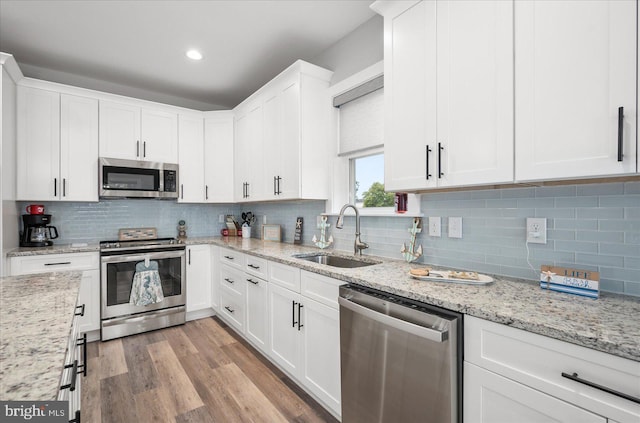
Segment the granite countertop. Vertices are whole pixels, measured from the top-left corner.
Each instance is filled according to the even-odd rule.
[[[74,313],[83,272],[58,272],[0,278],[0,400],[55,400],[58,394]]]
[[[409,264],[403,261],[366,255],[362,257],[379,260],[380,264],[352,269],[344,269],[322,265],[291,257],[295,254],[319,252],[316,248],[252,239],[211,237],[188,239],[186,245],[213,244],[229,248],[324,275],[347,282],[369,287],[477,317],[637,361],[640,361],[640,298],[607,293],[601,293],[599,300],[541,289],[538,283],[495,276],[492,284],[482,286],[423,281],[411,278],[408,274],[410,267],[422,267],[426,264]],[[329,252],[349,257],[349,253],[335,252],[329,248]]]
[[[9,258],[23,256],[30,256],[52,254],[79,253],[84,252],[98,252],[100,249],[98,243],[89,243],[88,245],[76,246],[73,244],[66,244],[54,245],[47,247],[19,247],[8,251],[6,255]]]

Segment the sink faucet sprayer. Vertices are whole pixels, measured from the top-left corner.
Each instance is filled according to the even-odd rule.
[[[351,207],[355,212],[356,223],[356,227],[354,247],[354,255],[358,254],[362,255],[362,250],[370,247],[366,243],[361,241],[360,236],[360,216],[358,210],[354,205],[350,204],[345,204],[341,209],[336,224],[336,229],[342,229],[343,227],[344,213],[347,208]]]

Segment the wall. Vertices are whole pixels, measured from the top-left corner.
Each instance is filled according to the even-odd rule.
[[[381,16],[376,15],[311,60],[309,61],[321,67],[334,71],[331,83],[334,84],[382,60],[383,60],[383,20]]]
[[[540,265],[545,264],[599,271],[601,279],[601,290],[640,296],[640,182],[535,187],[423,194],[421,205],[426,220],[428,216],[442,216],[442,238],[433,238],[424,233],[419,234],[417,243],[424,245],[424,256],[422,262],[444,266],[532,280],[538,280]],[[411,224],[411,218],[370,217],[362,219],[362,239],[372,247],[364,253],[400,258],[399,250],[403,242],[408,244],[409,236],[407,231]],[[535,271],[527,264],[527,246],[525,242],[525,217],[547,217],[548,244],[528,244],[529,260]],[[333,220],[332,227],[336,250],[352,251],[354,235],[353,218],[346,218],[344,230],[335,230]],[[447,220],[449,216],[463,216],[463,239],[447,238]]]

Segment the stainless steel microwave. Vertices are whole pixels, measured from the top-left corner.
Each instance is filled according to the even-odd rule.
[[[178,199],[178,164],[173,164],[131,160],[107,158],[99,158],[99,197],[104,198],[151,198]]]

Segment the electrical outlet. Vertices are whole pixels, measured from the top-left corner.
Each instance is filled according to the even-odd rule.
[[[225,215],[223,214],[219,214],[218,223],[224,223],[225,221]]]
[[[436,237],[441,237],[441,218],[439,217],[430,217],[428,218],[429,226],[429,236]]]
[[[449,217],[448,220],[448,234],[449,238],[462,238],[462,217]]]
[[[526,218],[526,242],[530,243],[534,243],[547,244],[547,229],[546,218]]]

